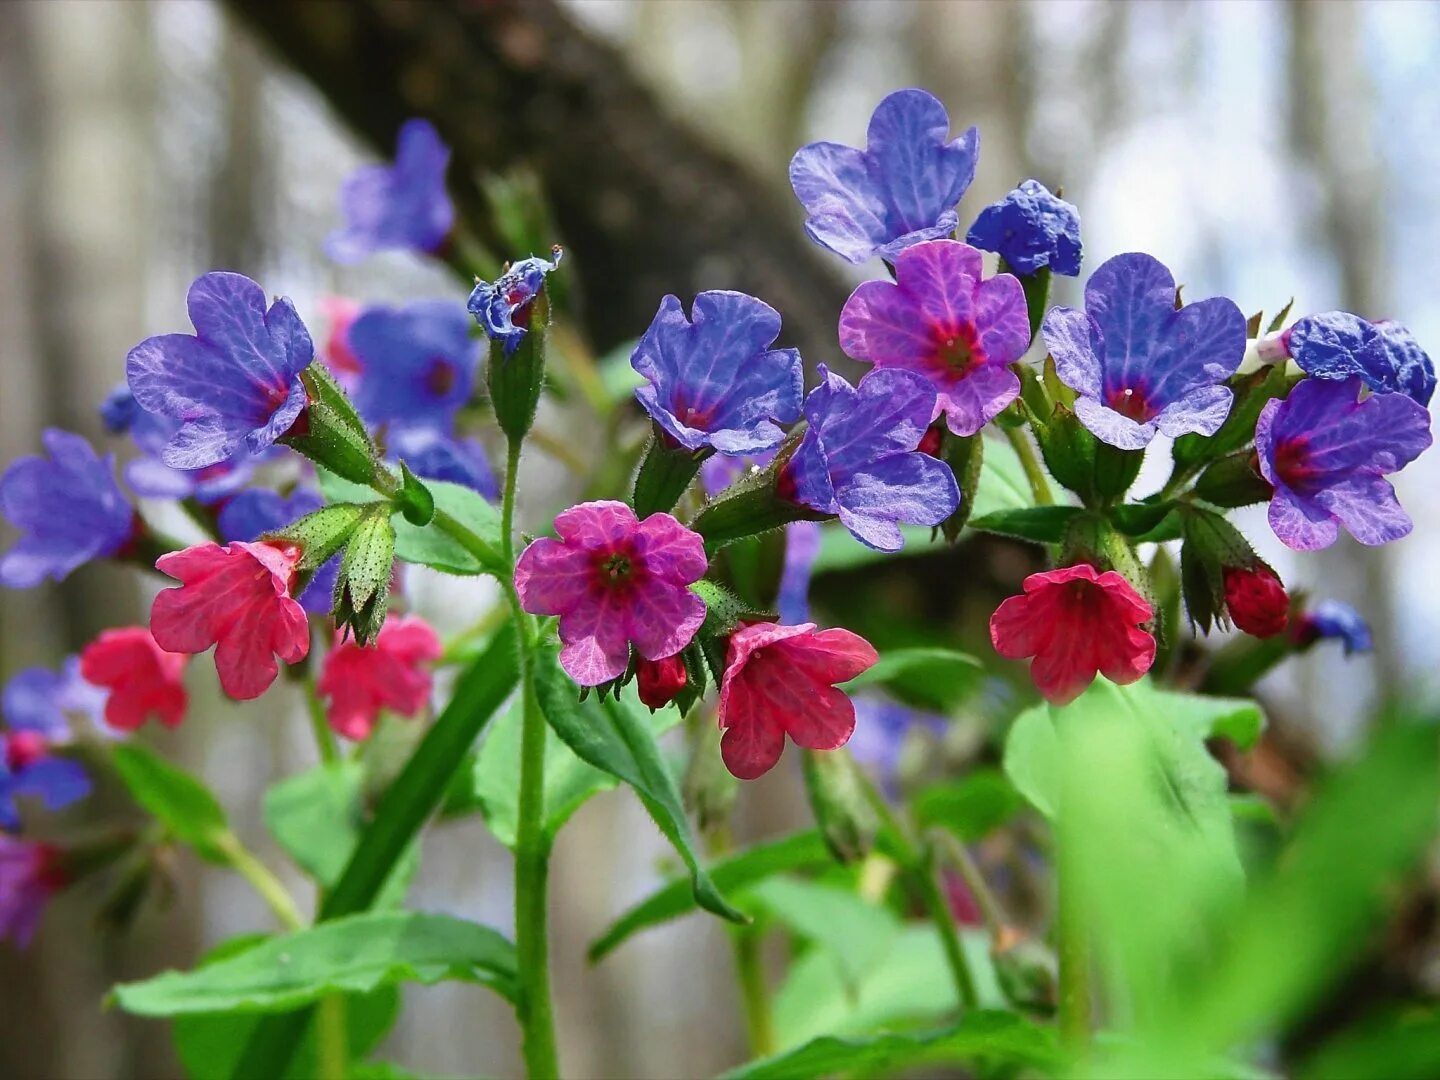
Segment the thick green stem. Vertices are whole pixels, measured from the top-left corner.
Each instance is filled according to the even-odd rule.
[[[1021,428],[1003,428],[1005,436],[1019,459],[1037,505],[1052,505],[1054,501],[1047,477],[1040,463],[1033,446]]]
[[[1057,906],[1059,978],[1059,1011],[1058,1024],[1061,1042],[1074,1051],[1082,1050],[1089,1042],[1091,1015],[1090,970],[1090,947],[1085,915],[1077,891],[1080,885],[1075,879],[1074,855],[1066,851],[1071,847],[1062,836],[1057,866]]]
[[[348,1071],[349,1053],[347,1022],[347,1003],[343,995],[332,994],[321,999],[317,1008],[316,1032],[317,1040],[317,1070],[320,1080],[345,1080]]]
[[[762,960],[763,935],[752,926],[734,928],[734,952],[738,978],[740,985],[750,1051],[753,1058],[761,1058],[773,1055],[776,1050],[776,1041],[770,997],[766,983]]]

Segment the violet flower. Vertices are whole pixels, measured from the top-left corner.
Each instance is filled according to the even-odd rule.
[[[343,184],[339,200],[347,224],[327,237],[326,252],[336,262],[354,264],[381,250],[409,250],[427,254],[440,248],[452,230],[456,213],[445,187],[445,176],[451,153],[429,120],[411,118],[400,127],[394,164],[371,164],[356,169]]]
[[[1046,266],[1055,274],[1073,277],[1079,275],[1082,255],[1079,212],[1075,206],[1053,194],[1043,184],[1028,178],[1002,199],[983,209],[966,235],[966,242],[979,249],[999,254],[1008,268],[1018,274],[1031,275]]]

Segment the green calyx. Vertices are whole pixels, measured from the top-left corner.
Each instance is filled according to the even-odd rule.
[[[343,558],[334,593],[334,620],[342,633],[351,632],[361,646],[368,645],[378,635],[386,616],[395,549],[395,535],[389,504],[374,504],[365,514],[352,533]]]

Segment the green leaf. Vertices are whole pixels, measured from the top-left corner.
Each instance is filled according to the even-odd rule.
[[[1049,706],[1042,704],[1027,709],[1016,718],[1007,734],[1003,757],[1003,770],[1020,794],[1046,817],[1054,819],[1058,808],[1060,749]]]
[[[902,928],[899,919],[888,910],[865,901],[849,888],[812,882],[789,877],[773,877],[754,886],[750,891],[750,897],[797,936],[825,947],[833,952],[845,981],[854,987],[886,954]]]
[[[754,847],[715,864],[711,869],[711,876],[717,887],[733,893],[782,872],[826,868],[833,865],[833,860],[823,840],[815,829]],[[695,911],[696,904],[693,890],[688,881],[680,880],[665,886],[626,911],[589,949],[589,960],[597,962],[635,933]]]
[[[1372,1017],[1331,1039],[1305,1061],[1299,1073],[1303,1080],[1373,1080],[1378,1076],[1390,1080],[1431,1080],[1440,1074],[1440,1013],[1432,1008],[1397,1011]]]
[[[960,705],[977,690],[984,675],[983,665],[973,656],[941,647],[914,647],[887,650],[874,665],[847,685],[852,688],[874,685],[884,686],[897,699],[916,708],[948,711]]]
[[[214,796],[202,782],[163,760],[138,742],[116,745],[112,758],[117,771],[131,794],[142,807],[159,820],[176,839],[192,848],[207,861],[228,865],[234,841],[223,810]]]
[[[493,929],[448,916],[410,912],[383,912],[349,917],[273,938],[232,957],[189,972],[168,971],[143,982],[119,984],[112,993],[120,1006],[132,1014],[156,1017],[229,1011],[278,1012],[306,1005],[334,992],[366,993],[407,980],[429,985],[449,978],[485,985],[514,1001],[516,972],[513,946]]]
[[[581,707],[576,687],[559,666],[557,649],[552,641],[535,649],[536,690],[542,710],[552,729],[580,759],[632,786],[657,824],[690,869],[697,902],[708,911],[732,921],[745,922],[745,916],[726,902],[700,863],[675,780],[668,769],[648,726],[613,700],[602,702],[597,725],[594,716]]]
[[[978,841],[1010,820],[1024,806],[1024,799],[1007,777],[999,769],[980,766],[961,779],[922,790],[913,801],[913,810],[918,825],[923,829],[938,825],[948,829],[967,842]]]
[[[783,1054],[747,1064],[724,1074],[722,1080],[796,1080],[840,1074],[879,1076],[923,1064],[950,1064],[1048,1067],[1060,1060],[1053,1032],[1011,1013],[989,1010],[970,1013],[953,1027],[943,1031],[923,1033],[893,1033],[864,1038],[821,1037]]]
[[[994,512],[980,517],[972,517],[970,527],[978,531],[989,532],[1032,541],[1048,543],[1058,542],[1063,538],[1067,526],[1073,518],[1082,512],[1081,508],[1072,506],[1036,506]]]

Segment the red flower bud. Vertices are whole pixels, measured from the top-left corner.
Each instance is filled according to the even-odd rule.
[[[1290,604],[1288,594],[1278,576],[1265,565],[1259,564],[1251,570],[1228,566],[1224,572],[1225,601],[1231,619],[1237,628],[1256,637],[1265,638],[1277,635],[1286,630]]]
[[[917,447],[918,451],[933,457],[939,457],[942,449],[944,433],[944,420],[928,428],[922,437]]]
[[[676,654],[658,661],[641,660],[637,670],[637,689],[640,701],[652,710],[662,708],[673,700],[687,685],[688,675],[681,654]]]

